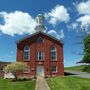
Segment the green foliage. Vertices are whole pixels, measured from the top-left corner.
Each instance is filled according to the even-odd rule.
[[[65,77],[58,77],[52,78],[48,81],[49,87],[50,85],[51,90],[90,90],[90,79],[81,78],[73,76],[65,76],[67,77],[63,76]]]
[[[90,53],[90,35],[88,35],[84,40],[84,49],[85,53]]]
[[[16,81],[17,79],[17,77],[16,72],[19,71],[24,71],[27,66],[25,63],[21,62],[13,62],[15,63],[8,64],[4,69],[4,70],[7,74],[9,72],[13,73],[13,76],[14,74]]]
[[[13,62],[15,63],[8,64],[4,69],[5,72],[12,72],[13,73],[17,71],[25,70],[26,64],[22,62]]]
[[[88,65],[89,66],[84,66],[86,67],[82,70],[85,72],[89,72],[90,74],[90,66]]]
[[[90,63],[90,54],[88,53],[86,53],[83,58],[83,62],[86,63]]]
[[[90,35],[88,35],[84,40],[84,54],[83,59],[83,63],[90,63]]]

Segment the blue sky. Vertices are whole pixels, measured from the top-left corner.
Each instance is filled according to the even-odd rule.
[[[26,36],[35,32],[34,28],[36,24],[35,21],[35,17],[40,13],[42,13],[45,17],[45,25],[47,28],[46,32],[50,34],[55,36],[57,38],[63,40],[64,44],[64,62],[65,66],[71,66],[76,65],[76,62],[81,60],[82,59],[82,55],[78,55],[77,53],[82,52],[82,46],[80,45],[74,44],[79,41],[79,38],[76,37],[79,35],[81,35],[83,28],[85,28],[86,33],[90,33],[90,30],[87,29],[90,28],[90,0],[3,0],[1,1],[0,2],[0,61],[3,61],[12,62],[16,60],[16,41]]]

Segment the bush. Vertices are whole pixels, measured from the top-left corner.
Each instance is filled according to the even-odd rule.
[[[12,79],[12,81],[24,81],[33,80],[29,77],[25,76],[20,76],[16,79]]]
[[[85,72],[89,72],[90,74],[90,65],[89,65],[85,66],[86,67],[82,70]]]
[[[20,76],[18,79],[18,81],[26,81],[31,80],[30,77],[24,76]]]

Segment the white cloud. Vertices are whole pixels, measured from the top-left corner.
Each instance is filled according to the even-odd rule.
[[[59,37],[56,31],[55,30],[51,30],[46,33],[49,34],[59,39]]]
[[[68,29],[71,30],[77,29],[78,24],[79,23],[75,22],[73,23],[72,23],[68,25],[67,26]]]
[[[16,34],[23,35],[21,34],[28,33],[33,33],[34,32],[34,28],[36,24],[34,18],[33,20],[32,16],[27,13],[20,11],[16,11],[14,12],[9,12],[11,13],[4,12],[0,12],[0,17],[3,18],[4,22],[4,24],[0,24],[0,31],[5,34],[7,34],[13,36]]]
[[[48,20],[49,18],[49,23],[53,24],[51,25],[56,25],[58,21],[59,22],[68,22],[70,18],[69,15],[68,11],[67,10],[64,6],[60,5],[58,5],[53,9],[52,8],[51,12],[45,14],[45,15],[47,18]]]
[[[46,33],[49,34],[59,39],[60,39],[64,38],[64,31],[62,30],[61,29],[60,33],[58,33],[54,30],[51,30]]]
[[[89,1],[79,3],[77,6],[77,11],[78,9],[79,14],[89,14],[90,16],[90,0],[87,0]]]
[[[88,27],[90,26],[90,0],[85,1],[81,2],[75,6],[77,7],[76,8],[78,12],[79,16],[76,20],[76,22],[78,25],[79,27],[80,25],[81,30],[85,30],[88,31]]]
[[[65,37],[64,34],[64,30],[61,30],[60,33],[60,38],[64,38]]]
[[[90,24],[90,15],[85,15],[77,19],[78,20],[76,21],[81,23],[81,26],[86,26]]]
[[[75,29],[77,28],[78,24],[76,23],[72,23],[72,28]]]

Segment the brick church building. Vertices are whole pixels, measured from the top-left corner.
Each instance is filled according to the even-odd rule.
[[[17,58],[16,56],[17,61],[24,62],[28,65],[27,66],[25,70],[26,71],[20,72],[18,72],[18,75],[35,76],[39,75],[42,76],[59,76],[64,74],[63,52],[63,45],[60,40],[52,36],[47,34],[46,32],[45,34],[45,27],[43,23],[44,21],[44,16],[40,14],[36,17],[37,26],[35,28],[36,32],[33,34],[26,37],[22,39],[17,41]]]

